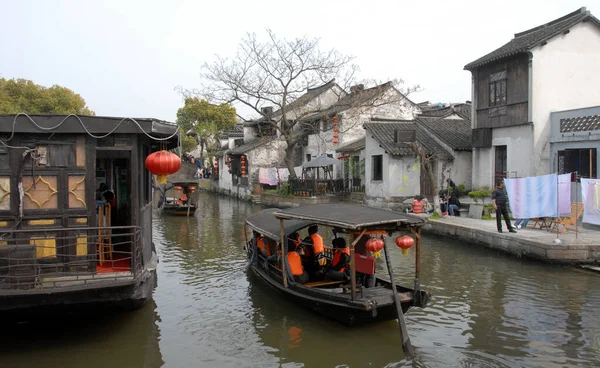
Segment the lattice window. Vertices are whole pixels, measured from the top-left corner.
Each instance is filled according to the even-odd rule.
[[[86,150],[85,139],[87,139],[83,136],[77,136],[76,139],[76,165],[79,167],[85,167],[86,165]]]
[[[70,175],[68,178],[68,186],[69,194],[68,192],[69,202],[69,208],[86,208],[85,195],[86,195],[85,188],[85,175]]]
[[[36,258],[51,258],[49,257],[56,258],[56,239],[53,237],[32,237],[30,240],[30,244],[36,245]]]
[[[37,177],[27,176],[23,176],[24,200],[23,205],[24,209],[57,209],[57,176],[40,176]]]
[[[10,194],[11,190],[10,183],[10,177],[0,177],[0,210],[10,210]]]

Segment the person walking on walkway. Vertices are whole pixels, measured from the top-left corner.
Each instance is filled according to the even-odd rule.
[[[503,180],[499,185],[492,193],[492,203],[496,212],[496,219],[498,232],[502,233],[501,215],[502,217],[503,215],[508,231],[512,233],[516,233],[510,222],[510,219],[508,215],[508,197]]]

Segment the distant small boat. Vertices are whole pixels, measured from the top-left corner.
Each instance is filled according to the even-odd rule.
[[[430,297],[429,292],[420,290],[419,278],[420,228],[425,224],[425,220],[414,216],[352,204],[318,204],[284,210],[274,209],[266,209],[248,217],[245,221],[245,225],[268,239],[271,244],[278,242],[279,254],[287,254],[287,247],[281,247],[282,239],[285,244],[289,235],[315,224],[332,228],[341,234],[347,234],[351,241],[350,247],[352,274],[351,280],[343,281],[316,281],[305,283],[295,282],[287,261],[269,264],[260,253],[256,264],[250,264],[250,268],[257,277],[277,291],[300,305],[348,325],[352,325],[398,318],[398,311],[395,304],[392,283],[376,276],[374,287],[364,288],[357,285],[356,272],[374,275],[374,258],[355,253],[353,240],[369,234],[391,234],[395,232],[412,233],[416,238],[415,289],[395,284],[402,312],[407,312],[412,306],[425,307]],[[248,253],[248,259],[252,260],[254,247],[252,242],[247,242],[245,248]],[[325,256],[331,262],[332,252],[326,249]]]
[[[193,216],[197,208],[197,196],[198,180],[178,180],[176,181],[169,181],[165,187],[160,188],[161,194],[158,204],[158,206],[164,214],[182,216]]]

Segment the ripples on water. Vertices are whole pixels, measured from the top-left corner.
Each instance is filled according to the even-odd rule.
[[[397,323],[393,322],[350,328],[323,318],[282,299],[248,273],[243,248],[243,218],[261,209],[245,202],[202,194],[200,209],[193,218],[154,216],[154,238],[160,258],[154,301],[141,310],[82,325],[74,322],[66,331],[63,327],[46,331],[21,325],[3,330],[1,366],[43,366],[131,367],[274,367],[600,367],[600,275],[567,268],[551,266],[515,258],[443,238],[425,237],[422,249],[422,286],[431,291],[433,298],[426,309],[412,309],[406,316],[409,333],[417,354],[414,360],[408,362],[402,355]],[[404,257],[398,249],[390,247],[397,282],[412,286],[414,274],[414,253]],[[377,274],[386,274],[381,259],[377,264]]]

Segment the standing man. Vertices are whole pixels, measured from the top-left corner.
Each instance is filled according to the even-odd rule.
[[[501,215],[502,217],[503,215],[508,231],[512,233],[516,233],[510,222],[507,205],[508,201],[507,193],[504,184],[503,180],[496,189],[492,192],[492,203],[496,212],[496,219],[498,232],[502,233]]]

